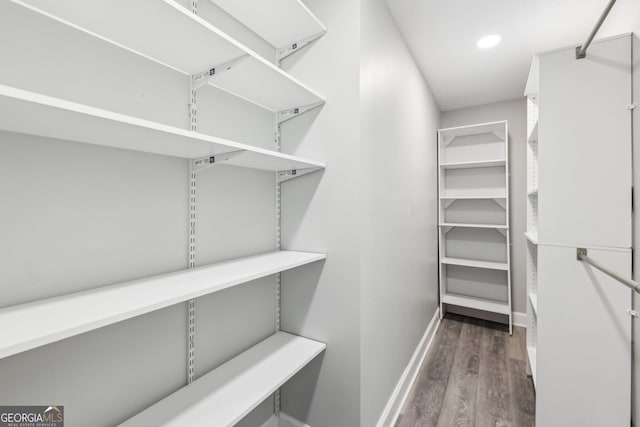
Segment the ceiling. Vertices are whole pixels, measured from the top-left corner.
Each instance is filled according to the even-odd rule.
[[[531,60],[534,53],[583,43],[609,0],[387,0],[390,10],[431,89],[440,107],[444,111],[518,98],[523,95]],[[597,38],[640,30],[640,0],[618,0],[608,18],[598,34]],[[502,42],[496,47],[485,50],[478,49],[475,42],[488,34],[501,34]]]

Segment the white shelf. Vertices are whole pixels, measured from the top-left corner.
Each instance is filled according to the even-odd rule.
[[[531,232],[525,232],[525,237],[532,243],[536,245],[538,244],[538,237],[537,233]]]
[[[495,167],[506,166],[506,160],[488,160],[486,161],[478,161],[462,162],[448,163],[444,163],[440,165],[443,169],[459,169],[476,168]]]
[[[484,261],[473,260],[456,258],[445,257],[441,259],[442,264],[464,266],[469,267],[508,271],[509,268],[507,263],[503,263]]]
[[[494,200],[507,199],[503,193],[502,195],[472,195],[450,196],[441,196],[440,199],[443,200]]]
[[[281,48],[291,44],[326,32],[326,28],[300,0],[270,0],[266,1],[242,0],[210,0],[214,3],[248,27],[274,47]]]
[[[528,196],[533,197],[537,197],[538,195],[538,188],[535,188],[527,192]]]
[[[440,133],[448,138],[452,138],[489,133],[494,133],[498,138],[505,139],[505,121],[500,121],[498,122],[492,122],[476,125],[472,125],[449,128],[439,129]]]
[[[242,150],[241,154],[224,161],[224,164],[273,171],[324,167],[323,163],[308,160],[227,140],[95,108],[5,86],[0,85],[0,129],[8,131],[145,152],[188,158],[208,157],[213,155],[220,156],[220,160],[225,159],[224,153]]]
[[[441,227],[457,227],[476,228],[497,229],[506,229],[510,228],[506,225],[494,224],[480,224],[460,223],[443,223],[438,225]]]
[[[143,314],[283,271],[324,259],[325,254],[287,251],[278,251],[237,259],[202,267],[109,286],[0,309],[0,358],[5,357]]]
[[[75,28],[188,75],[193,75],[218,66],[217,74],[210,84],[272,111],[279,111],[324,102],[320,95],[257,54],[173,0],[69,0],[61,1],[39,0],[11,0],[16,3],[25,6]],[[243,56],[247,57],[227,72],[219,73],[224,70],[223,64]],[[139,26],[144,21],[144,32]]]
[[[326,344],[283,332],[279,332],[227,362],[187,386],[172,394],[122,424],[126,427],[143,426],[190,426],[207,425],[220,427],[233,426],[326,348]]]
[[[451,294],[444,294],[442,303],[466,307],[501,314],[509,315],[509,308],[508,304],[490,300]]]
[[[536,385],[536,375],[537,371],[536,360],[536,348],[535,348],[531,346],[527,346],[527,356],[529,361],[529,365],[531,369],[532,377],[534,384],[534,388]]]
[[[537,296],[534,292],[530,292],[528,295],[534,314],[537,315]]]

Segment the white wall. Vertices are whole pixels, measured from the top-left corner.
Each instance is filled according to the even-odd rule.
[[[362,169],[360,174],[362,243],[360,256],[361,276],[361,403],[361,426],[371,427],[376,424],[436,310],[438,302],[437,254],[437,173],[436,132],[440,122],[440,113],[429,88],[409,52],[383,0],[363,0],[361,4],[360,115]]]
[[[510,224],[512,276],[512,297],[513,311],[526,314],[526,240],[524,236],[526,228],[526,98],[455,110],[447,111],[442,114],[442,127],[452,127],[492,121],[509,120],[510,199]]]

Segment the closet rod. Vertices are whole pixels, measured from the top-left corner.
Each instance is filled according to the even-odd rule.
[[[586,57],[586,52],[600,28],[606,19],[613,6],[616,2],[616,0],[610,0],[602,14],[600,16],[596,24],[589,35],[586,41],[583,45],[576,48],[576,59],[581,59]]]
[[[627,278],[607,268],[598,262],[591,258],[587,256],[587,249],[583,248],[577,248],[577,260],[582,261],[587,263],[630,288],[636,292],[640,293],[640,283]]]

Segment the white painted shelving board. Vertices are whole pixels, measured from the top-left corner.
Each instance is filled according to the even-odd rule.
[[[502,200],[506,199],[505,194],[496,194],[490,195],[485,194],[481,195],[470,195],[450,196],[446,195],[440,196],[440,199],[445,200],[498,200],[502,199]]]
[[[7,131],[146,152],[188,158],[207,157],[242,150],[242,153],[224,162],[224,164],[272,171],[324,167],[323,163],[310,161],[296,157],[166,125],[87,106],[18,89],[0,85],[0,129]]]
[[[460,223],[443,223],[439,225],[442,227],[451,227],[472,228],[476,228],[497,229],[508,229],[508,225],[492,224],[482,224]]]
[[[300,0],[263,0],[259,1],[249,0],[210,0],[215,4],[237,19],[274,47],[281,48],[309,37],[326,32],[326,28]]]
[[[505,160],[489,160],[485,161],[470,161],[466,162],[444,163],[440,165],[444,169],[458,169],[475,168],[492,167],[503,166],[507,163]]]
[[[324,259],[325,254],[288,251],[277,251],[228,261],[202,267],[104,287],[0,309],[0,358],[5,357],[143,314],[283,271]]]
[[[188,75],[196,74],[243,56],[247,57],[230,71],[215,77],[211,84],[270,110],[277,111],[323,102],[323,97],[260,56],[173,0],[70,0],[60,1],[38,0],[11,0],[17,4],[22,5],[71,26]],[[144,22],[144,31],[140,26]]]
[[[233,426],[327,347],[324,343],[282,332],[279,332],[246,351],[130,419],[120,425],[127,427],[154,427],[159,425],[176,427],[206,425],[220,427]]]
[[[444,264],[449,265],[455,265],[471,267],[480,268],[508,271],[509,268],[507,263],[503,263],[484,261],[465,259],[445,257],[440,261]]]
[[[444,137],[451,138],[465,136],[476,135],[486,133],[492,133],[499,137],[504,139],[505,136],[504,131],[504,120],[499,122],[493,122],[476,125],[463,126],[451,128],[441,129],[439,130]]]
[[[443,303],[461,306],[481,310],[508,315],[509,313],[509,307],[507,303],[494,302],[486,299],[476,298],[469,296],[465,296],[450,294],[443,294]]]

